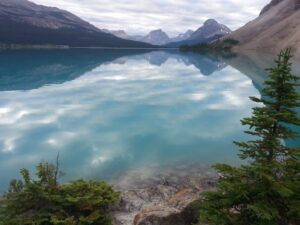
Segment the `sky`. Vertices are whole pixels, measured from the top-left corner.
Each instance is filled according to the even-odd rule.
[[[48,6],[54,6],[71,12],[101,29],[120,30],[124,30],[128,33],[134,35],[139,34],[143,35],[152,30],[158,29],[162,29],[172,36],[182,33],[189,29],[195,30],[201,26],[206,19],[214,18],[220,23],[224,24],[233,30],[237,29],[258,16],[261,9],[271,0],[253,0],[249,1],[245,0],[30,0],[36,3]]]

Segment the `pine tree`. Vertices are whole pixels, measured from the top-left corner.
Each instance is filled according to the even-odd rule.
[[[300,153],[299,148],[290,148],[285,145],[285,140],[292,139],[297,137],[297,133],[290,129],[288,125],[300,125],[300,120],[297,116],[295,108],[300,106],[300,97],[295,88],[297,84],[298,77],[292,74],[291,65],[291,49],[287,49],[279,54],[274,68],[268,69],[269,75],[269,80],[265,82],[265,88],[263,89],[261,98],[254,97],[250,97],[251,100],[260,104],[258,107],[253,108],[252,117],[241,120],[242,124],[250,128],[244,132],[254,137],[254,139],[247,142],[235,142],[240,148],[240,158],[247,161],[244,165],[237,167],[224,164],[219,164],[214,166],[221,175],[215,191],[204,193],[202,201],[200,205],[200,216],[202,221],[207,224],[220,225],[293,225],[300,224],[300,166],[299,162],[300,158]]]

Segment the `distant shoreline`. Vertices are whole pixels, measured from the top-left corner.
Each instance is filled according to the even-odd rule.
[[[125,50],[177,50],[180,48],[175,48],[157,47],[149,48],[141,47],[73,47],[65,45],[29,45],[23,44],[25,45],[19,44],[1,44],[0,42],[0,50],[5,50],[14,49],[12,50],[21,49],[106,49]]]
[[[125,50],[123,49],[130,50],[130,49],[137,50],[148,50],[146,49],[155,50],[167,50],[165,49],[170,50],[171,49],[176,50],[180,49],[178,48],[170,48],[160,47],[146,48],[130,47],[70,47],[70,49],[114,49],[119,50],[117,49]]]

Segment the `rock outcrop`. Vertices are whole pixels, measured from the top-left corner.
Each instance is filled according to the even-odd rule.
[[[172,169],[172,171],[158,172],[151,178],[141,179],[137,181],[136,177],[140,177],[137,174],[133,175],[135,181],[129,180],[125,181],[131,185],[125,185],[122,182],[116,185],[121,192],[121,198],[119,203],[113,211],[114,225],[188,225],[194,222],[196,222],[199,216],[197,211],[194,206],[198,201],[201,193],[205,190],[211,189],[215,185],[216,179],[216,175],[211,171],[206,171],[203,169],[191,169],[177,170]]]

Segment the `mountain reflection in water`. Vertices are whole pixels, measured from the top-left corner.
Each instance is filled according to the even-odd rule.
[[[233,140],[249,140],[248,136],[241,133],[245,128],[240,125],[240,119],[251,114],[251,109],[254,105],[247,96],[259,96],[266,74],[263,67],[268,65],[258,63],[247,55],[229,59],[224,59],[210,55],[204,55],[175,51],[117,50],[73,49],[71,50],[24,50],[0,52],[0,191],[5,190],[10,179],[18,177],[18,170],[23,167],[30,168],[33,172],[34,165],[41,160],[52,161],[60,151],[62,168],[67,173],[65,180],[81,178],[111,180],[126,176],[133,170],[139,170],[151,175],[151,167],[163,168],[181,164],[196,164],[206,167],[217,162],[240,163],[236,157],[237,149],[232,143]],[[287,141],[287,145],[298,145],[297,140]]]
[[[0,52],[0,91],[11,90],[27,90],[39,88],[45,85],[58,84],[75,79],[96,68],[103,64],[116,63],[125,63],[129,58],[134,59],[142,59],[147,60],[150,64],[160,66],[165,63],[168,59],[175,59],[185,63],[185,65],[193,65],[199,69],[203,75],[210,75],[217,70],[223,69],[227,64],[213,57],[190,53],[181,54],[179,51],[154,51],[150,52],[146,50],[108,50],[86,49],[72,49],[70,50],[27,50],[5,51]]]

